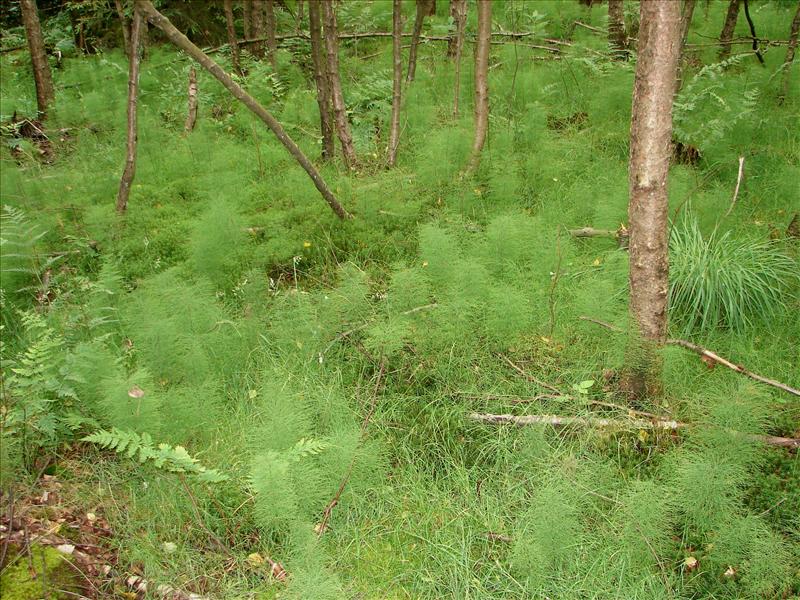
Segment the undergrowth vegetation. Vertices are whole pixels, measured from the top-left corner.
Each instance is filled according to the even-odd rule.
[[[2,203],[2,484],[55,471],[103,507],[116,535],[122,564],[135,564],[148,579],[177,585],[202,579],[211,598],[784,598],[800,593],[800,486],[797,454],[763,445],[758,435],[797,435],[800,407],[784,395],[673,346],[663,350],[665,397],[661,405],[640,407],[689,424],[678,431],[490,427],[468,419],[469,412],[625,417],[618,385],[627,339],[579,318],[584,315],[627,328],[628,255],[610,240],[573,238],[568,229],[589,226],[614,230],[627,221],[627,161],[633,64],[608,61],[605,38],[573,22],[605,28],[605,11],[570,2],[495,1],[495,27],[573,38],[559,60],[541,60],[541,51],[510,43],[492,47],[490,137],[476,174],[463,175],[471,145],[471,52],[465,52],[460,118],[452,118],[453,71],[440,42],[422,44],[416,79],[406,92],[397,169],[383,169],[391,96],[391,47],[388,39],[342,41],[343,88],[362,165],[356,174],[325,164],[320,171],[355,219],[340,223],[278,142],[205,73],[199,73],[200,117],[194,132],[182,135],[188,58],[157,44],[141,67],[139,164],[126,217],[112,210],[123,159],[127,63],[119,49],[65,59],[54,73],[58,99],[50,120],[55,150],[51,164],[7,144],[0,155]],[[792,213],[800,209],[800,72],[784,104],[777,105],[783,49],[769,46],[764,69],[744,50],[721,65],[712,46],[694,49],[685,85],[676,102],[675,140],[698,149],[697,160],[672,166],[670,177],[671,255],[670,332],[794,387],[800,386],[800,285],[797,241],[785,232]],[[273,112],[309,156],[319,156],[318,117],[307,48],[299,41],[278,50],[278,71],[246,54],[243,85]],[[19,53],[0,54],[0,120],[36,112],[28,57]],[[391,30],[391,1],[344,2],[338,15],[343,31]],[[793,7],[784,1],[752,2],[762,39],[784,39]],[[727,2],[696,8],[690,42],[717,36]],[[446,2],[425,27],[438,36],[449,31]],[[264,556],[281,564],[289,575],[286,583],[265,577]],[[737,201],[730,206],[740,155],[747,171]],[[214,56],[232,71],[224,51]]]

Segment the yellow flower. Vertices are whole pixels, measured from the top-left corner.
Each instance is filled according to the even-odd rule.
[[[311,243],[310,241],[304,241],[303,246],[305,248],[310,248],[312,244]]]

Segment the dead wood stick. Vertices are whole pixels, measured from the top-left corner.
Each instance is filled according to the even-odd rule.
[[[731,204],[727,211],[723,217],[723,219],[727,218],[730,214],[734,208],[738,197],[740,186],[742,180],[743,174],[743,167],[745,159],[744,156],[739,156],[739,163],[737,179],[733,196]]]
[[[527,372],[520,367],[503,354],[497,355],[505,361],[505,362],[526,379],[544,388],[554,392],[560,395],[564,395],[558,388],[540,380]]]
[[[800,390],[785,384],[750,371],[741,365],[735,364],[714,352],[687,340],[673,338],[665,340],[665,345],[678,346],[686,349],[754,380],[775,387],[795,396],[800,396]],[[609,323],[585,316],[582,316],[578,319],[594,323],[612,331],[622,333],[622,329]]]
[[[470,413],[469,418],[477,421],[494,424],[512,424],[517,426],[538,425],[550,425],[554,427],[561,427],[571,425],[602,428],[625,429],[633,428],[640,429],[673,431],[692,427],[692,424],[671,420],[653,419],[655,420],[633,419],[624,420],[589,417],[550,415],[527,415],[521,416],[505,414]],[[800,438],[789,438],[777,436],[754,434],[746,434],[732,430],[725,430],[730,433],[769,445],[791,449],[800,449]]]
[[[188,89],[188,103],[187,118],[185,124],[185,132],[188,133],[194,129],[197,119],[198,107],[198,89],[196,71],[194,67],[191,67],[189,72]]]

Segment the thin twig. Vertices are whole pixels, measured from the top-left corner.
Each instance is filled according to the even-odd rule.
[[[727,211],[723,217],[723,219],[727,218],[733,210],[737,200],[742,179],[743,175],[743,167],[745,159],[743,156],[739,156],[739,163],[737,180],[731,204]]]
[[[504,360],[510,366],[522,376],[526,379],[542,387],[559,394],[559,395],[563,395],[561,391],[557,388],[532,376],[503,354],[497,355]]]

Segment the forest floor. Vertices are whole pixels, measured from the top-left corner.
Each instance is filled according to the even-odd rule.
[[[126,216],[113,212],[124,153],[127,62],[119,50],[65,59],[54,72],[58,101],[46,125],[47,145],[8,122],[36,112],[29,58],[19,51],[0,55],[0,174],[5,248],[2,299],[4,403],[23,404],[37,416],[2,438],[3,547],[25,547],[33,535],[81,567],[61,597],[143,596],[127,582],[182,600],[192,594],[213,598],[787,598],[800,593],[800,462],[796,451],[763,445],[757,436],[800,437],[800,406],[794,397],[673,345],[663,349],[665,396],[632,412],[618,384],[626,355],[626,336],[581,319],[585,315],[627,329],[627,254],[613,238],[576,238],[568,232],[585,226],[615,231],[627,222],[627,165],[633,64],[606,58],[605,11],[568,2],[509,2],[496,2],[495,27],[571,41],[554,53],[513,42],[491,47],[489,140],[477,172],[465,176],[472,135],[472,52],[464,56],[460,117],[452,117],[453,69],[440,42],[422,45],[416,79],[405,91],[398,167],[384,168],[392,83],[390,40],[351,40],[342,45],[343,84],[360,164],[351,174],[335,163],[320,166],[323,176],[355,219],[340,223],[305,175],[260,123],[204,72],[199,74],[200,117],[193,133],[183,133],[188,59],[155,43],[142,65],[138,165]],[[675,139],[689,149],[671,168],[669,187],[675,282],[705,260],[705,286],[725,303],[738,301],[724,272],[763,273],[768,289],[740,313],[713,313],[713,297],[671,306],[669,336],[693,341],[763,376],[800,388],[800,315],[797,241],[786,227],[800,206],[800,73],[795,65],[788,99],[778,104],[784,46],[767,46],[762,68],[744,43],[720,66],[715,43],[727,3],[711,3],[694,14],[688,70],[675,109]],[[278,71],[248,58],[244,86],[275,114],[309,157],[319,156],[318,115],[305,42],[297,40],[278,52]],[[391,30],[391,2],[343,3],[342,30]],[[763,40],[785,40],[794,5],[772,1],[754,3],[754,17]],[[583,417],[566,427],[507,427],[473,421],[471,413]],[[675,432],[650,427],[662,417],[690,425]],[[432,35],[447,31],[447,16],[440,13],[426,27]],[[741,239],[759,245],[754,254],[726,252]],[[741,189],[732,206],[741,155],[746,160]],[[590,426],[598,417],[614,420],[615,428]],[[15,553],[17,566],[38,554]]]

